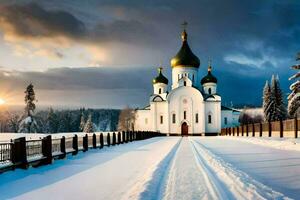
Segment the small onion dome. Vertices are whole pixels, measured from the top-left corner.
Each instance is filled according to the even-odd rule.
[[[161,83],[168,84],[168,80],[162,73],[162,69],[164,68],[160,67],[158,69],[159,75],[155,78],[154,78],[152,82],[154,83],[152,84]]]
[[[187,67],[192,67],[199,68],[200,64],[200,61],[198,57],[194,55],[189,46],[187,40],[187,34],[185,30],[182,33],[181,38],[182,36],[182,44],[181,48],[177,54],[176,55],[176,56],[171,59],[171,66],[174,67],[178,67],[182,66]]]
[[[210,65],[208,68],[208,74],[204,77],[202,78],[201,83],[202,85],[206,83],[217,83],[217,79],[213,76],[211,72],[212,68]]]

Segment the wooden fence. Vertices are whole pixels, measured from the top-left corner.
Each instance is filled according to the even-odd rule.
[[[226,128],[221,129],[221,135],[234,136],[255,137],[273,137],[298,138],[298,134],[300,125],[300,119],[294,118],[295,119],[290,119],[282,121],[269,122],[263,123],[257,123],[247,124],[239,126]]]
[[[59,138],[52,139],[51,134],[41,139],[37,140],[28,140],[27,142],[25,137],[18,138],[5,143],[0,143],[0,173],[8,170],[12,170],[18,168],[26,169],[30,166],[37,167],[41,165],[50,164],[52,163],[54,159],[61,159],[65,158],[67,154],[76,155],[80,151],[86,152],[91,148],[95,149],[99,148],[103,148],[105,146],[112,146],[121,144],[131,142],[135,140],[140,140],[147,139],[153,137],[159,136],[162,134],[155,132],[144,132],[140,131],[136,132],[128,131],[127,132],[123,131],[124,132],[116,132],[108,133],[105,136],[103,133],[97,134],[86,134],[83,136],[79,136],[75,134],[73,137],[67,137],[63,136]]]

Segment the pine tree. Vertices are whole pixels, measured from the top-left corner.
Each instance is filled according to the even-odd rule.
[[[81,113],[81,117],[79,129],[82,133],[83,129],[84,131],[85,125],[86,124],[85,121],[83,113]]]
[[[36,108],[36,106],[34,102],[36,101],[35,95],[34,88],[33,84],[29,84],[26,89],[24,93],[25,93],[25,104],[26,104],[25,108],[25,112],[23,118],[23,119],[20,124],[19,131],[17,132],[24,133],[36,133],[38,130],[38,126],[36,120],[34,116],[34,112]]]
[[[271,89],[269,84],[267,80],[263,90],[263,109],[264,117],[265,121],[270,121],[270,103],[271,93]]]
[[[94,132],[94,126],[92,121],[92,117],[91,114],[90,114],[84,128],[84,132],[86,133],[90,133]]]
[[[294,116],[300,115],[300,79],[299,81],[300,75],[300,64],[296,65],[293,65],[291,68],[295,70],[299,70],[294,75],[289,78],[289,80],[295,80],[295,82],[290,85],[291,94],[288,96],[288,112],[291,117],[296,117]],[[296,61],[299,61],[300,59],[300,51],[297,56]]]
[[[286,111],[285,106],[283,100],[283,96],[282,91],[281,91],[278,77],[275,78],[274,74],[272,77],[271,84],[271,93],[269,105],[269,120],[272,121],[277,121],[285,119],[286,115]]]
[[[53,109],[51,108],[53,107],[50,107],[47,115],[46,124],[46,133],[57,133],[58,125],[57,115],[55,114]]]

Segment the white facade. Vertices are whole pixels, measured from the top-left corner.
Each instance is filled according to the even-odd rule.
[[[171,90],[167,92],[168,82],[167,78],[162,75],[161,68],[159,70],[159,75],[153,81],[153,94],[151,95],[149,105],[143,109],[136,110],[135,130],[152,131],[156,131],[170,135],[217,135],[221,130],[221,125],[224,124],[224,118],[223,113],[221,110],[221,98],[217,93],[217,80],[211,73],[211,66],[209,66],[207,76],[203,77],[200,83],[198,72],[200,64],[199,60],[191,51],[187,43],[187,35],[185,30],[182,35],[183,44],[177,55],[171,60],[172,70],[172,79]],[[227,122],[228,124],[234,121],[232,116],[227,116],[231,113],[227,109],[224,113],[229,120]]]

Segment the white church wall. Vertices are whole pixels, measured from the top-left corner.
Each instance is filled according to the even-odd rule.
[[[153,85],[154,93],[155,94],[162,94],[167,92],[167,85],[163,83],[157,83]]]
[[[203,98],[200,92],[196,89],[192,87],[187,87],[183,86],[175,89],[171,91],[168,97],[169,107],[169,132],[172,134],[181,134],[181,126],[183,122],[187,123],[189,127],[189,134],[195,134],[204,133],[205,129],[204,128],[204,107]],[[172,114],[175,113],[176,117],[176,122],[172,124]],[[198,112],[198,123],[195,123],[195,116]],[[184,110],[186,113],[186,117],[184,120]]]
[[[135,120],[134,129],[137,131],[141,131],[145,130],[149,131],[152,130],[152,120],[151,111],[149,110],[137,110],[135,115],[136,119]]]
[[[168,127],[169,127],[168,120],[168,103],[165,101],[161,102],[151,102],[151,114],[153,117],[153,130],[156,131],[163,133],[167,133],[169,132]]]
[[[222,110],[221,113],[222,118],[221,122],[222,122],[221,124],[222,128],[228,127],[232,127],[231,126],[233,120],[232,111],[230,110]]]
[[[189,77],[189,78],[193,83],[193,85],[198,87],[200,83],[199,84],[198,73],[198,68],[190,67],[176,67],[172,69],[172,89],[174,89],[178,87],[178,81],[185,76]]]
[[[205,103],[205,132],[208,133],[219,133],[221,130],[221,102],[219,101],[215,101],[213,98],[210,102],[210,100],[207,100]]]
[[[217,89],[217,85],[214,83],[206,83],[203,85],[203,89],[205,93],[205,94],[216,94]],[[209,92],[210,89],[210,93]]]

